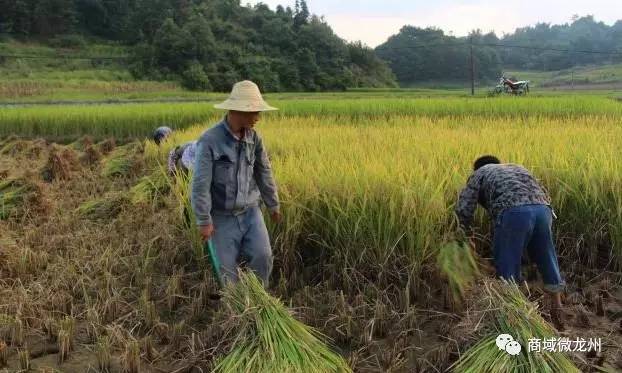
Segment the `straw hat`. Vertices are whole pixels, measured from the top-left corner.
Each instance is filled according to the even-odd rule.
[[[235,84],[228,99],[221,103],[214,105],[215,108],[229,110],[245,112],[258,112],[275,110],[279,109],[270,106],[264,101],[257,85],[251,81],[245,80]]]

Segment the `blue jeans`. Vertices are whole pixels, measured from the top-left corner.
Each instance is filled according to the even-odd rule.
[[[521,257],[526,247],[531,261],[535,262],[543,280],[545,290],[552,292],[560,292],[564,290],[565,284],[561,276],[552,235],[552,212],[550,207],[545,205],[525,205],[506,209],[498,217],[495,225],[493,241],[493,247],[497,276],[507,280],[522,281],[521,274]]]
[[[241,258],[245,258],[249,267],[254,271],[267,288],[272,268],[273,260],[269,236],[260,207],[253,207],[238,215],[225,215],[213,214],[212,218],[215,230],[212,241],[221,265],[220,271],[224,282],[238,282],[238,263]]]

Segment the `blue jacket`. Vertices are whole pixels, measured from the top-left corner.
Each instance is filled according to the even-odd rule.
[[[279,199],[270,163],[262,141],[258,134],[253,130],[246,131],[244,138],[238,140],[231,130],[225,118],[221,122],[203,133],[197,143],[195,166],[191,186],[191,201],[198,226],[212,224],[212,214],[237,215],[245,212],[248,208],[258,206],[262,198],[269,211],[277,211],[279,207]]]

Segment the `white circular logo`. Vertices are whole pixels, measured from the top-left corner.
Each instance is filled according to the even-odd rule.
[[[514,356],[518,355],[521,351],[521,345],[516,341],[512,341],[508,343],[507,343],[505,347],[506,352],[511,355]]]
[[[500,334],[496,339],[496,343],[497,347],[501,350],[505,350],[505,346],[510,342],[515,340],[513,338],[511,335],[507,334]]]

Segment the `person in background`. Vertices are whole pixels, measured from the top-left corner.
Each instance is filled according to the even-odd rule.
[[[156,144],[159,145],[169,137],[172,133],[172,129],[166,126],[161,126],[156,129],[153,134],[153,139]]]
[[[544,289],[549,294],[551,318],[556,327],[563,328],[560,312],[562,307],[561,295],[566,285],[560,273],[552,231],[553,212],[549,195],[536,179],[526,168],[515,164],[502,164],[496,156],[485,155],[475,161],[472,174],[469,178],[466,186],[460,193],[455,212],[463,229],[470,235],[474,213],[478,203],[488,211],[493,223],[493,252],[497,276],[507,280],[522,281],[521,272],[521,259],[525,248],[533,262],[535,262],[544,282]]]
[[[196,147],[197,141],[191,141],[176,147],[169,152],[167,166],[168,173],[171,177],[177,172],[181,172],[187,175],[193,170],[195,161]]]
[[[263,111],[276,110],[264,101],[256,84],[250,81],[243,81],[235,84],[228,99],[214,107],[228,111],[225,117],[217,124],[203,133],[197,143],[195,168],[192,180],[191,201],[201,237],[205,241],[211,239],[221,266],[220,271],[223,282],[236,282],[238,278],[237,273],[238,262],[242,256],[247,259],[248,266],[256,273],[266,287],[272,270],[273,257],[268,233],[260,207],[260,201],[264,203],[273,221],[278,223],[281,219],[277,189],[271,166],[263,141],[254,128]]]

